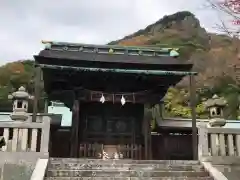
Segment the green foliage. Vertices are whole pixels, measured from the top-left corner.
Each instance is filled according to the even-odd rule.
[[[239,119],[239,106],[240,88],[236,86],[233,86],[229,84],[225,85],[222,84],[217,87],[211,88],[213,89],[208,89],[205,91],[200,91],[202,92],[197,91],[196,106],[196,113],[198,118],[207,118],[208,114],[203,104],[206,99],[212,98],[213,94],[217,94],[222,97],[223,97],[227,100],[228,104],[224,111],[225,117],[225,118],[235,120]],[[188,90],[175,88],[169,88],[169,90],[166,95],[164,99],[165,110],[167,115],[167,116],[174,117],[190,118],[191,116],[190,101],[189,94]]]
[[[233,79],[232,81],[231,77],[221,77],[219,81],[220,83],[212,89],[213,94],[218,94],[218,95],[223,97],[227,100],[228,104],[228,105],[225,109],[225,116],[229,119],[236,119],[240,118],[238,117],[240,113],[239,109],[240,105],[240,86],[235,85]]]
[[[8,95],[13,92],[17,90],[20,86],[22,86],[26,87],[27,91],[31,93],[33,93],[33,83],[32,85],[34,74],[34,61],[28,60],[24,60],[26,61],[19,61],[11,63],[9,63],[1,67],[0,68],[0,78],[1,76],[0,83],[0,111],[12,111],[12,102],[8,99]],[[32,111],[32,103],[30,103],[30,111]]]
[[[191,117],[190,98],[190,97],[189,93],[187,89],[169,88],[169,89],[164,99],[165,110],[168,116],[172,117],[176,117],[189,118]],[[206,118],[208,115],[203,104],[203,101],[199,92],[197,95],[196,101],[197,99],[196,106],[196,113],[198,118]]]

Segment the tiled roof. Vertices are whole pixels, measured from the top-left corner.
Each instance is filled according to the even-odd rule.
[[[80,52],[84,52],[98,54],[123,54],[132,55],[137,56],[135,55],[142,56],[178,56],[178,51],[177,53],[178,48],[163,48],[155,46],[145,46],[147,47],[139,46],[140,47],[134,46],[127,46],[107,45],[100,45],[86,44],[76,43],[58,42],[48,41],[44,42],[43,40],[43,44],[45,44],[45,49],[48,50],[66,51],[70,52],[72,51],[76,52],[76,51]]]

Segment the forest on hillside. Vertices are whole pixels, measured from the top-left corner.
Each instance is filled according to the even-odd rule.
[[[197,116],[200,118],[206,118],[207,116],[206,110],[203,105],[203,102],[210,98],[215,94],[219,96],[223,97],[227,100],[228,104],[225,110],[226,119],[238,119],[240,114],[239,109],[240,91],[239,78],[240,70],[238,69],[240,56],[235,48],[240,44],[239,39],[235,39],[226,35],[211,34],[201,27],[198,19],[191,12],[178,12],[178,13],[164,17],[155,23],[150,25],[145,28],[122,39],[109,43],[110,44],[116,44],[126,46],[143,46],[166,47],[174,47],[179,48],[180,55],[179,58],[180,61],[189,61],[194,63],[193,70],[199,73],[196,78],[197,82]],[[12,92],[22,85],[26,87],[29,93],[33,93],[34,89],[33,83],[34,71],[34,61],[30,60],[24,60],[6,64],[0,68],[0,111],[11,111],[11,103],[7,98],[8,94]],[[187,118],[191,116],[191,111],[189,105],[189,99],[188,78],[186,77],[175,87],[170,87],[164,99],[165,111],[165,116],[178,117],[182,117]],[[42,101],[40,103],[40,107],[44,107]]]
[[[202,103],[207,99],[211,98],[215,94],[223,97],[227,100],[228,104],[225,110],[226,119],[238,119],[239,113],[240,91],[240,53],[239,49],[240,45],[240,40],[237,38],[229,36],[225,34],[218,34],[208,33],[200,24],[199,20],[191,12],[183,11],[164,17],[155,23],[150,25],[149,26],[119,40],[109,43],[127,46],[146,46],[179,48],[180,55],[178,60],[185,61],[191,61],[194,65],[193,70],[199,73],[196,78],[197,82],[197,114],[199,118],[207,117],[206,111]],[[186,77],[175,87],[170,88],[165,97],[165,108],[167,116],[182,117],[191,117],[189,102],[188,78]]]

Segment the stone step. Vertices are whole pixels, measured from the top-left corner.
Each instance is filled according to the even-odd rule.
[[[94,163],[96,164],[88,164],[70,163],[64,164],[54,163],[50,163],[48,166],[49,169],[58,170],[95,170],[100,169],[121,170],[119,169],[128,170],[165,170],[184,171],[204,171],[204,170],[203,166],[199,165],[174,165],[156,164],[150,165],[152,164],[100,164]]]
[[[89,170],[48,170],[46,176],[49,177],[96,177],[94,176],[101,177],[207,177],[210,175],[206,172],[182,171],[139,171],[127,170],[129,171],[107,170],[105,171],[101,169],[99,170],[93,170],[95,171]]]
[[[145,178],[134,177],[128,178],[130,177],[48,177],[44,179],[47,180],[214,180],[213,178],[209,177],[153,177],[149,178],[143,177]]]
[[[50,163],[60,163],[58,164],[67,163],[71,163],[90,164],[96,164],[94,163],[101,164],[139,164],[164,164],[168,165],[170,164],[187,165],[200,165],[200,163],[199,161],[189,160],[191,161],[185,160],[136,160],[128,159],[112,160],[94,159],[73,158],[72,158],[51,158],[50,161]]]

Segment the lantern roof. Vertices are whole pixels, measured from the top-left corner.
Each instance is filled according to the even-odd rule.
[[[204,104],[206,108],[208,108],[216,106],[220,107],[219,106],[223,107],[227,105],[227,101],[224,99],[226,98],[220,97],[215,94],[212,98],[207,100]]]
[[[29,95],[28,91],[27,93],[25,87],[21,86],[18,90],[19,91],[14,92],[8,96],[8,99],[24,99],[29,100],[27,99],[31,99],[33,98]]]

